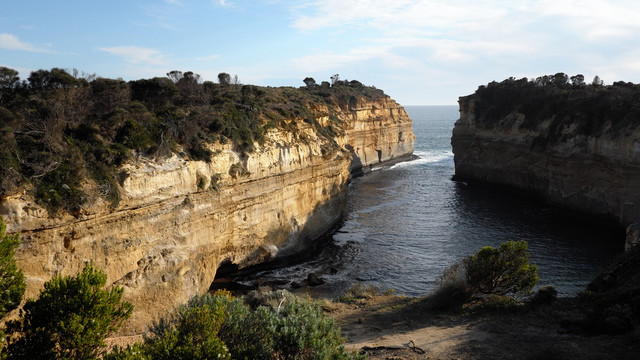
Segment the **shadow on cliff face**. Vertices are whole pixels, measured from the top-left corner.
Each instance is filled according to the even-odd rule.
[[[352,160],[350,165],[349,168],[349,172],[353,175],[358,175],[362,174],[362,167],[363,165],[361,159],[357,154],[355,150],[352,145],[348,144],[344,147],[350,152]]]
[[[252,274],[267,270],[280,268],[304,262],[315,257],[326,245],[332,241],[332,236],[341,225],[343,212],[346,205],[347,188],[334,185],[329,192],[333,195],[325,202],[316,206],[300,228],[297,221],[292,220],[291,225],[271,230],[264,239],[263,244],[235,264],[228,256],[219,264],[214,280],[210,287],[211,291],[222,289],[238,292],[250,290],[262,285],[269,285],[275,287],[283,287],[289,285],[290,281],[282,281],[265,283],[258,280],[247,286],[245,281],[240,282],[240,279],[252,278]]]

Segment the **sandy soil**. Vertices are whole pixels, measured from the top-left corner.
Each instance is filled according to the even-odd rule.
[[[329,308],[330,314],[336,318],[348,340],[347,349],[366,352],[370,359],[387,359],[391,360],[408,359],[640,359],[640,334],[634,333],[616,336],[606,335],[589,336],[579,329],[564,328],[561,324],[576,324],[585,316],[575,299],[560,299],[551,306],[547,305],[515,311],[475,311],[471,308],[450,312],[428,310],[423,300],[391,296],[379,296],[354,304],[332,304]]]

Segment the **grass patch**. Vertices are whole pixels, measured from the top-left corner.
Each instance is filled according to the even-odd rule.
[[[375,287],[368,285],[360,283],[354,283],[336,300],[343,303],[352,304],[362,304],[367,300],[379,295],[379,291]]]

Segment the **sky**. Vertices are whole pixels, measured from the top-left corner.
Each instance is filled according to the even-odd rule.
[[[151,0],[71,1],[14,0],[4,2],[0,16],[0,65],[19,70],[21,79],[27,79],[31,71],[58,67],[109,78],[131,80],[164,76],[171,70],[192,71],[205,80],[217,81],[217,73],[224,72],[238,76],[240,83],[267,86],[304,86],[303,79],[311,76],[319,83],[338,73],[341,79],[360,81],[383,90],[402,105],[456,105],[458,97],[473,93],[478,86],[512,77],[531,78],[563,72],[570,75],[582,74],[589,83],[597,74],[607,85],[617,81],[640,83],[640,2],[633,0],[316,0]]]

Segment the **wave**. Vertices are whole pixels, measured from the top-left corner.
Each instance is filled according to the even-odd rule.
[[[435,163],[452,159],[454,155],[451,151],[443,150],[439,151],[415,151],[414,154],[417,158],[413,160],[405,162],[397,163],[389,168],[392,169],[412,166]]]

